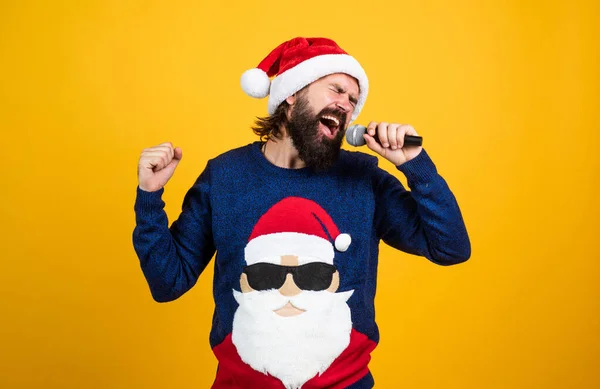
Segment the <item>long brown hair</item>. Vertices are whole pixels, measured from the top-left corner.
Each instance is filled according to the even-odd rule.
[[[255,124],[252,128],[255,134],[259,136],[262,142],[273,138],[280,138],[282,134],[280,129],[288,123],[287,112],[290,105],[284,100],[277,108],[275,112],[271,115],[263,117],[257,117]]]

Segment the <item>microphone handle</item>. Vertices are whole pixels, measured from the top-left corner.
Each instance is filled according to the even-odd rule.
[[[406,146],[422,146],[423,140],[421,136],[419,136],[409,135],[405,134],[403,147]],[[376,141],[378,143],[381,145],[381,143],[376,133],[374,137],[373,137]]]

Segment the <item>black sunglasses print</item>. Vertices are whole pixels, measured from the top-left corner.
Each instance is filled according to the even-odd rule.
[[[315,262],[297,266],[283,266],[267,263],[259,263],[244,267],[243,271],[247,276],[249,285],[252,289],[260,291],[264,290],[281,288],[285,282],[287,274],[291,274],[296,285],[302,290],[319,291],[327,289],[331,284],[333,275],[336,271],[336,267],[325,263]]]

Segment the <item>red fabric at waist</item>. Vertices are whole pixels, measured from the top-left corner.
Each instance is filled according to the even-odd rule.
[[[352,329],[350,336],[350,342],[348,346],[323,374],[315,376],[303,385],[301,389],[343,389],[365,376],[368,372],[368,364],[370,360],[370,354],[377,344],[363,334]],[[213,351],[219,362],[217,374],[212,389],[230,389],[234,388],[243,389],[286,389],[280,380],[274,377],[257,371],[242,361],[231,339],[230,333],[222,343],[215,347]]]

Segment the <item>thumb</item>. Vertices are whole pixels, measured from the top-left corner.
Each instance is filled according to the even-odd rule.
[[[165,166],[161,171],[164,176],[168,179],[173,175],[174,171],[181,160],[182,158],[182,151],[179,147],[174,150],[174,156],[170,163]]]
[[[182,149],[180,147],[176,147],[174,151],[174,156],[173,160],[174,160],[178,161],[175,163],[179,163],[179,162],[182,158]]]
[[[374,138],[367,133],[366,132],[363,136],[369,149],[379,154],[383,154],[384,148],[377,142],[376,142]]]
[[[178,147],[174,149],[174,157],[166,167],[167,168],[173,170],[175,169],[181,160],[182,158],[182,149]]]

